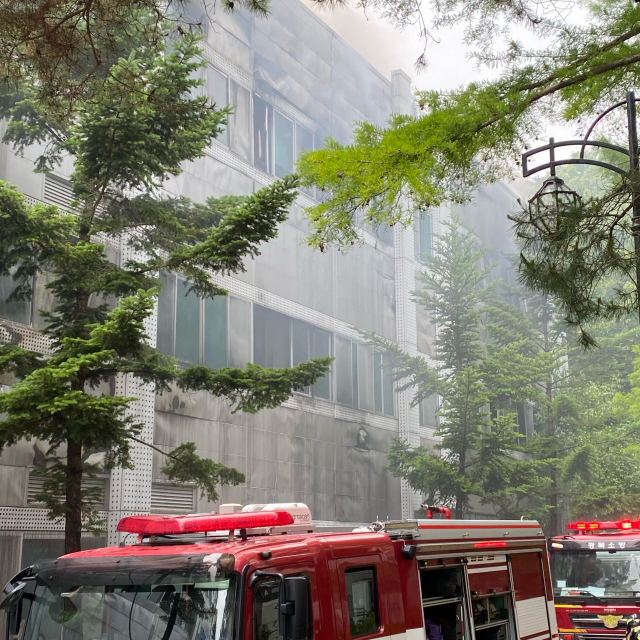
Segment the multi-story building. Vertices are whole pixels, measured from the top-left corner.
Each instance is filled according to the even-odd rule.
[[[364,343],[357,329],[375,331],[413,353],[431,354],[435,328],[411,300],[422,254],[429,254],[441,211],[416,219],[415,228],[374,230],[363,234],[363,244],[344,254],[332,248],[321,254],[303,243],[309,229],[301,213],[318,195],[311,189],[299,195],[276,239],[262,247],[260,256],[246,262],[246,273],[218,279],[230,294],[210,301],[186,294],[180,274],[168,276],[149,328],[160,349],[184,363],[243,367],[248,361],[278,368],[329,354],[335,358],[331,374],[277,408],[255,414],[231,413],[228,401],[204,393],[184,394],[177,390],[155,396],[153,389],[120,378],[104,391],[138,396],[133,410],[147,423],[143,437],[165,452],[185,441],[196,441],[199,453],[245,472],[246,484],[221,490],[222,502],[255,503],[295,501],[307,503],[317,521],[363,522],[412,515],[420,499],[384,468],[391,439],[400,436],[415,444],[433,442],[435,401],[411,409],[409,394],[395,393],[380,356]],[[392,112],[412,113],[411,79],[403,71],[394,71],[389,79],[380,74],[298,0],[273,2],[270,17],[258,20],[240,10],[231,15],[219,13],[208,27],[204,50],[203,89],[218,103],[236,105],[225,132],[207,150],[206,156],[184,167],[184,172],[166,185],[167,192],[201,201],[212,196],[247,194],[291,172],[300,150],[320,147],[326,135],[347,143],[355,121],[366,119],[382,126]],[[38,558],[62,553],[62,524],[48,520],[44,509],[33,501],[42,481],[31,471],[43,463],[47,443],[26,441],[3,451],[0,457],[0,584],[21,566]],[[119,542],[114,526],[122,515],[135,512],[184,513],[214,509],[193,487],[174,487],[163,479],[161,455],[136,444],[133,470],[117,470],[93,480],[103,489],[102,510],[109,526],[103,537],[82,539],[87,547]],[[71,199],[68,161],[50,175],[32,173],[35,148],[19,158],[5,145],[0,148],[0,178],[18,186],[30,199],[66,207]],[[42,278],[35,282],[32,303],[5,303],[12,283],[0,278],[0,333],[23,340],[25,347],[47,352],[39,310],[52,306]],[[504,224],[515,197],[505,188],[499,184],[481,191],[474,203],[459,213],[495,251],[512,248]],[[127,247],[107,246],[113,261],[127,260]]]

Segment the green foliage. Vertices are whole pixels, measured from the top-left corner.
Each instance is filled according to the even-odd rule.
[[[498,282],[483,286],[484,281],[489,279],[493,265],[479,267],[485,252],[476,248],[475,236],[461,228],[456,219],[444,224],[445,231],[436,241],[425,272],[419,276],[423,288],[414,293],[414,299],[427,310],[439,329],[435,342],[435,367],[431,368],[423,357],[411,357],[383,339],[366,334],[376,347],[389,353],[400,388],[415,390],[414,404],[436,393],[440,398],[438,436],[442,437],[439,456],[421,447],[412,450],[405,441],[395,441],[389,453],[389,467],[393,475],[403,477],[431,503],[454,504],[459,518],[468,507],[468,496],[473,494],[494,505],[502,516],[522,511],[534,487],[539,491],[544,482],[539,476],[539,466],[535,461],[517,459],[512,453],[519,448],[515,408],[517,402],[532,401],[541,396],[536,384],[554,364],[558,354],[545,352],[534,346],[532,324],[520,310],[496,300],[493,294]],[[488,345],[481,340],[481,329],[485,329],[493,339]]]
[[[5,139],[19,151],[37,141],[43,150],[36,169],[46,171],[69,153],[75,162],[71,180],[76,199],[68,213],[51,206],[26,204],[24,196],[8,184],[0,182],[0,275],[12,274],[15,287],[9,299],[29,299],[34,277],[47,273],[46,288],[54,295],[54,307],[44,314],[53,354],[46,359],[13,343],[0,345],[0,372],[13,375],[16,383],[0,397],[0,446],[15,444],[20,439],[38,438],[50,443],[42,497],[52,517],[65,516],[66,552],[79,550],[81,528],[97,529],[94,495],[82,488],[82,477],[95,471],[82,462],[84,451],[104,452],[104,469],[131,465],[131,441],[150,445],[139,438],[142,426],[131,410],[132,398],[103,393],[103,385],[124,374],[164,391],[174,384],[184,390],[202,390],[231,400],[235,410],[252,412],[281,404],[294,390],[312,384],[329,370],[330,358],[320,358],[289,369],[265,369],[250,363],[245,370],[232,368],[215,370],[200,366],[185,369],[150,346],[144,323],[156,304],[160,272],[181,272],[194,292],[205,298],[225,294],[211,275],[242,272],[244,258],[258,256],[260,244],[274,238],[296,194],[297,180],[290,176],[246,197],[209,198],[203,205],[185,198],[162,198],[158,187],[180,171],[184,162],[199,158],[219,131],[229,111],[216,109],[205,97],[193,97],[202,81],[193,78],[200,65],[198,35],[174,33],[170,45],[126,39],[127,54],[114,59],[101,82],[89,81],[63,115],[41,96],[37,73],[1,90],[0,115],[8,121]],[[185,443],[170,455],[166,470],[172,481],[192,481],[211,497],[216,496],[216,485],[243,482],[242,473],[197,456],[193,444]],[[103,236],[136,250],[134,258],[116,265],[107,258]]]
[[[23,81],[32,82],[37,89],[37,99],[58,117],[63,117],[79,103],[94,95],[104,81],[109,79],[113,65],[139,43],[143,43],[147,50],[164,50],[167,36],[173,31],[181,33],[200,29],[213,18],[215,3],[205,2],[205,14],[201,18],[189,16],[185,0],[170,0],[166,2],[158,0],[94,0],[80,3],[73,0],[0,0],[0,83],[14,87]],[[225,11],[233,11],[235,7],[242,7],[259,16],[265,16],[268,9],[267,0],[223,0],[222,6]]]
[[[166,464],[162,467],[162,471],[168,479],[177,483],[191,482],[195,481],[201,490],[205,492],[209,501],[218,501],[217,489],[218,485],[229,485],[236,486],[245,481],[245,475],[235,469],[227,467],[210,459],[200,458],[196,453],[196,443],[183,443],[173,450],[169,456]]]
[[[588,15],[577,24],[566,21],[555,0],[526,0],[517,2],[436,0],[430,3],[436,27],[465,23],[467,41],[478,46],[477,62],[502,68],[498,79],[474,82],[449,92],[425,91],[417,93],[421,116],[394,116],[384,128],[361,122],[347,146],[328,139],[323,149],[303,153],[299,166],[303,185],[319,187],[327,196],[306,211],[313,230],[308,240],[312,246],[349,246],[362,241],[357,232],[360,225],[411,224],[414,210],[449,202],[464,201],[479,183],[512,176],[519,172],[520,154],[538,141],[546,121],[579,123],[624,98],[628,89],[637,86],[640,79],[640,4],[625,0],[604,0],[578,4]],[[594,344],[587,327],[595,319],[618,319],[638,308],[630,209],[632,186],[639,178],[631,174],[626,180],[604,183],[606,194],[586,197],[582,203],[563,212],[551,229],[527,210],[515,216],[516,229],[523,245],[520,267],[525,284],[551,295],[570,325],[581,328],[583,344]],[[360,4],[374,9],[399,27],[417,20],[423,34],[430,34],[422,5],[398,0],[363,0]],[[491,45],[507,36],[512,25],[523,22],[536,31],[545,45],[530,51],[517,41],[507,40],[506,50],[496,52]],[[612,128],[617,137],[622,126]],[[618,284],[607,289],[609,280]],[[627,140],[614,140],[625,146]]]

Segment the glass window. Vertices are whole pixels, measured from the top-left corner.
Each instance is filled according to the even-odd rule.
[[[206,298],[204,301],[204,364],[209,367],[217,369],[222,368],[227,366],[227,296],[217,296],[214,298]]]
[[[272,131],[273,109],[266,101],[254,94],[254,163],[257,168],[267,173],[273,173],[271,152],[272,142]]]
[[[180,361],[196,364],[200,362],[200,299],[194,292],[188,292],[188,283],[180,279],[177,288],[176,311],[175,356]]]
[[[553,591],[555,596],[578,595],[582,597],[637,597],[640,590],[640,553],[636,550],[628,551],[614,550],[567,552],[558,552],[554,551],[550,554],[553,580]],[[607,546],[625,544],[616,542],[605,541],[598,544]]]
[[[229,78],[210,65],[206,67],[206,89],[208,97],[213,101],[218,109],[223,108],[229,104],[228,79]],[[228,129],[225,125],[223,132],[218,135],[217,140],[223,144],[228,145]]]
[[[357,367],[358,399],[358,408],[367,411],[375,411],[374,400],[374,358],[373,349],[371,346],[359,344],[357,350]]]
[[[310,359],[310,337],[311,327],[305,323],[297,320],[292,320],[292,362],[293,366],[297,365]],[[310,394],[310,386],[297,390],[302,393]]]
[[[31,304],[29,300],[20,300],[7,302],[7,299],[15,289],[17,285],[12,276],[16,269],[12,269],[10,275],[4,276],[0,276],[0,317],[15,322],[25,324],[30,324],[31,318]]]
[[[372,634],[379,629],[379,617],[377,597],[377,590],[375,568],[364,568],[346,569],[345,574],[345,581],[349,615],[351,638]]]
[[[258,305],[254,305],[254,362],[264,367],[278,368],[291,366],[291,347],[290,342],[291,322],[289,317]]]
[[[430,214],[421,214],[419,218],[419,243],[420,259],[423,260],[425,256],[430,256],[432,253],[432,220]]]
[[[251,92],[234,81],[230,79],[230,98],[229,102],[234,106],[234,111],[229,117],[229,143],[232,150],[246,160],[251,162]]]
[[[329,333],[312,326],[304,322],[294,319],[292,322],[292,364],[296,365],[314,358],[327,357],[331,356],[331,337]],[[330,399],[331,395],[330,390],[330,373],[319,379],[313,387],[313,396]],[[311,387],[306,387],[300,392],[309,394],[311,391]]]
[[[166,355],[174,356],[175,318],[176,288],[176,279],[174,275],[161,273],[160,278],[162,285],[158,297],[157,338],[157,348]]]
[[[300,159],[302,151],[314,149],[314,137],[313,133],[304,127],[296,123],[295,127],[296,139],[296,161]],[[311,197],[315,197],[315,187],[307,187],[302,189],[303,192]]]
[[[353,406],[353,378],[352,367],[353,363],[352,352],[352,342],[348,339],[340,336],[336,336],[335,341],[335,364],[336,386],[336,399],[338,403],[350,406]]]
[[[358,407],[359,402],[358,379],[358,346],[356,342],[352,342],[352,376],[353,398],[353,406]]]
[[[314,328],[312,333],[311,350],[311,358],[331,357],[331,335],[327,332]],[[331,399],[331,394],[330,373],[327,373],[318,380],[313,387],[314,396],[326,399]]]
[[[296,123],[296,160],[300,158],[302,151],[309,151],[314,149],[314,138],[313,133],[304,127]]]
[[[394,415],[394,395],[392,371],[390,364],[390,360],[388,354],[374,354],[374,387],[375,411],[381,413],[392,416]]]
[[[236,576],[199,583],[184,584],[188,579],[175,574],[173,584],[129,585],[73,585],[63,586],[38,584],[28,623],[27,637],[60,638],[71,640],[91,640],[97,638],[109,638],[113,640],[233,640],[236,603]],[[132,578],[123,575],[122,579]]]
[[[294,153],[293,126],[293,121],[276,111],[275,112],[275,173],[279,178],[293,173]]]

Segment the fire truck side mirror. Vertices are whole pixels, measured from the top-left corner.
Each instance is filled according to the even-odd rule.
[[[285,640],[303,640],[308,637],[309,623],[309,587],[307,579],[301,576],[291,576],[284,579],[279,606],[279,634]]]
[[[403,545],[401,550],[403,558],[410,560],[412,560],[415,558],[417,551],[417,545]]]

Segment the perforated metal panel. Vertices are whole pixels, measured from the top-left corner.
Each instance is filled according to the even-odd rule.
[[[33,508],[0,507],[0,530],[9,531],[64,531],[64,518],[54,520],[47,519],[47,510],[43,509]],[[98,511],[98,517],[106,521],[108,514],[104,511]]]
[[[395,258],[396,312],[397,341],[399,346],[410,355],[417,356],[417,328],[416,305],[411,299],[411,291],[415,288],[416,266],[414,246],[413,227],[404,229],[396,228],[394,239]],[[398,420],[398,435],[412,446],[417,447],[420,443],[419,408],[410,406],[415,393],[412,389],[397,394]],[[420,496],[410,488],[407,482],[403,480],[401,484],[401,495],[402,517],[407,518],[413,517],[414,510],[420,506]]]
[[[117,524],[121,518],[129,515],[149,513],[151,504],[152,448],[135,442],[131,446],[131,458],[134,469],[114,469],[111,474],[109,501],[108,544],[118,544],[124,537],[116,531]],[[129,374],[116,376],[116,395],[138,398],[129,404],[126,415],[135,417],[137,423],[142,424],[142,431],[137,437],[147,443],[153,444],[154,423],[155,389],[153,384],[145,384]],[[153,314],[145,320],[145,328],[151,346],[155,347],[157,328],[157,303]],[[123,238],[120,250],[121,266],[129,260],[144,260],[144,255],[134,251]]]
[[[23,325],[16,324],[0,318],[0,343],[15,342],[25,349],[46,355],[51,354],[52,350],[50,338],[38,332]]]

